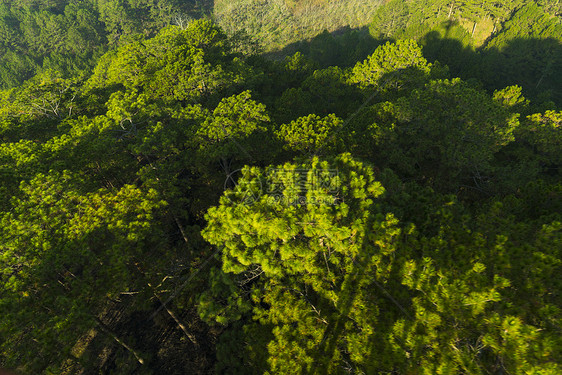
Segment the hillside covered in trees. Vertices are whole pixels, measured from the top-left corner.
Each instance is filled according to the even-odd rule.
[[[22,374],[561,374],[562,366],[562,37],[561,7],[558,1],[405,1],[242,0],[213,2],[124,0],[42,1],[2,1],[0,11],[0,367]]]

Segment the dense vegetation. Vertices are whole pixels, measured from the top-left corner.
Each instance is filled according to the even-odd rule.
[[[301,51],[277,60],[257,53],[256,40],[284,47],[304,35],[269,37],[263,25],[253,29],[232,17],[240,29],[224,29],[209,19],[191,20],[210,4],[167,1],[4,2],[1,12],[2,47],[2,86],[0,105],[0,365],[26,374],[281,374],[298,373],[321,374],[558,374],[562,372],[562,201],[561,23],[559,2],[438,1],[427,3],[393,0],[375,9],[369,36],[363,31],[326,32],[283,51]],[[345,2],[258,2],[269,15],[276,9],[323,19],[330,9],[348,9]],[[237,9],[216,1],[217,21],[226,26],[224,15]],[[260,15],[248,12],[246,22]]]
[[[125,43],[137,35],[153,36],[160,28],[171,24],[184,25],[193,17],[199,16],[207,11],[206,3],[194,0],[117,0],[23,0],[19,1],[3,0],[0,4],[0,88],[12,87],[33,76],[36,71],[53,69],[76,75],[95,64],[95,58],[105,51],[106,47]]]
[[[243,40],[244,44],[234,43],[247,52],[279,50],[289,44],[310,38],[325,30],[334,31],[346,26],[357,27],[366,25],[379,5],[378,1],[368,2],[353,0],[342,0],[329,2],[324,0],[219,0],[215,2],[208,0],[30,0],[15,1],[5,0],[0,2],[0,88],[8,88],[18,85],[38,72],[53,69],[70,75],[87,74],[101,54],[112,48],[125,44],[137,38],[152,37],[163,27],[173,24],[184,29],[194,18],[211,17],[235,40]]]
[[[449,67],[454,76],[477,79],[491,91],[515,84],[522,86],[529,97],[554,100],[561,104],[562,98],[562,52],[560,45],[562,38],[562,5],[558,0],[526,1],[518,0],[497,2],[493,1],[448,1],[412,2],[404,0],[392,0],[385,6],[378,9],[370,26],[372,35],[378,38],[411,38],[419,41],[424,48],[424,54],[430,61],[437,60]]]

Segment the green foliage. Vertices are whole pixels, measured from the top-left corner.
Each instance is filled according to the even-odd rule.
[[[363,88],[374,87],[380,91],[393,90],[398,91],[410,89],[420,85],[425,79],[431,70],[431,66],[423,56],[421,48],[412,40],[404,40],[394,43],[388,43],[377,48],[374,53],[363,62],[356,65],[353,69],[350,81],[358,85]]]
[[[197,131],[196,138],[198,140],[203,157],[212,160],[223,158],[231,158],[235,156],[239,158],[248,158],[246,149],[251,149],[252,142],[259,142],[259,139],[265,136],[267,129],[266,125],[270,120],[264,105],[251,100],[251,95],[248,90],[238,95],[232,97],[224,98]]]
[[[530,144],[531,146],[536,148],[537,152],[544,157],[545,162],[559,165],[562,161],[561,157],[562,153],[562,112],[548,111],[543,114],[539,113],[528,116],[526,121],[524,121],[523,125],[519,131],[519,137]]]
[[[94,0],[72,1],[63,0],[55,2],[6,2],[0,6],[0,58],[2,68],[0,72],[0,87],[4,88],[16,86],[30,77],[42,67],[60,70],[67,74],[74,74],[79,71],[91,69],[94,57],[104,50],[106,45],[116,45],[129,41],[139,34],[154,36],[162,27],[174,24],[185,26],[190,18],[201,12],[197,2],[191,1],[161,0],[157,1],[148,0],[136,1],[130,0],[116,1]]]
[[[520,114],[528,111],[529,101],[522,96],[522,88],[518,86],[510,86],[500,90],[496,90],[493,95],[493,99],[501,104],[508,109],[514,113],[518,113]]]
[[[503,2],[481,1],[434,1],[422,4],[403,0],[393,0],[378,9],[370,26],[371,34],[376,38],[411,39],[418,40],[424,47],[424,55],[431,61],[437,60],[448,65],[453,73],[463,78],[477,78],[491,91],[501,89],[510,85],[518,85],[523,87],[527,96],[545,101],[549,100],[560,101],[559,78],[554,72],[559,71],[562,58],[562,50],[560,46],[562,32],[559,18],[552,15],[557,12],[557,6],[548,2],[528,2],[519,0]]]
[[[373,198],[383,193],[383,189],[370,172],[347,155],[337,158],[332,165],[315,159],[310,164],[282,166],[265,170],[251,169],[246,171],[246,181],[238,186],[257,186],[251,180],[261,180],[267,190],[273,189],[280,195],[262,194],[253,205],[242,204],[247,191],[239,189],[222,198],[220,206],[209,211],[207,218],[209,225],[203,234],[209,242],[223,246],[223,271],[241,276],[240,283],[250,289],[249,301],[238,292],[238,310],[247,311],[250,307],[262,323],[276,327],[272,332],[275,338],[268,346],[269,353],[268,364],[273,372],[289,372],[289,358],[299,359],[292,365],[304,370],[315,362],[312,343],[320,341],[326,327],[322,322],[324,316],[330,316],[329,311],[315,319],[316,314],[345,297],[336,292],[342,288],[349,293],[342,285],[345,281],[344,270],[353,265],[351,257],[359,256],[364,228],[369,218],[362,211],[374,204]],[[217,309],[216,302],[205,297],[201,312],[222,322],[237,318],[224,309]],[[336,200],[343,202],[333,206],[321,203]],[[310,301],[299,297],[303,292],[310,295]],[[336,177],[330,173],[333,167],[339,168]],[[303,342],[294,341],[297,336],[308,338]],[[330,190],[339,192],[337,198],[330,195]],[[259,285],[252,285],[259,275]],[[299,198],[306,199],[307,203],[299,203]],[[327,357],[327,363],[316,363],[317,366],[330,363]],[[296,323],[297,329],[288,329]],[[262,349],[254,346],[252,352]],[[261,282],[265,275],[265,285]],[[268,291],[264,295],[259,290]],[[303,226],[299,222],[308,223]]]
[[[357,101],[361,100],[361,92],[355,87],[348,82],[349,72],[338,67],[330,67],[325,69],[317,70],[311,74],[303,81],[299,87],[286,89],[276,103],[276,109],[278,122],[288,122],[302,116],[305,116],[312,113],[324,116],[331,114],[335,114],[341,117],[347,117],[358,105]]]
[[[559,102],[562,98],[560,74],[555,73],[562,69],[562,23],[557,19],[546,13],[544,9],[532,2],[519,9],[505,24],[502,29],[487,45],[485,51],[499,50],[501,54],[484,66],[489,75],[485,77],[497,87],[500,87],[515,83],[525,88],[529,95],[538,96]]]
[[[302,153],[310,153],[315,154],[322,149],[326,152],[331,152],[330,149],[334,148],[336,141],[336,132],[343,125],[343,121],[334,115],[330,115],[326,117],[322,118],[316,115],[311,115],[297,119],[288,124],[281,125],[277,135],[280,139],[284,141],[288,149]]]
[[[156,191],[143,191],[133,186],[126,186],[114,192],[102,190],[85,194],[76,189],[80,178],[69,173],[58,174],[52,171],[49,176],[39,175],[27,184],[22,184],[22,197],[12,203],[13,209],[2,214],[0,273],[3,293],[1,301],[3,314],[1,326],[3,341],[0,354],[15,352],[21,354],[6,363],[31,372],[43,372],[47,366],[60,366],[82,333],[95,325],[94,321],[104,299],[114,297],[129,288],[135,288],[135,274],[130,270],[133,263],[151,258],[156,262],[157,254],[148,252],[148,244],[158,240],[159,232],[153,224],[155,211],[164,206]],[[143,279],[136,283],[143,286]]]
[[[255,38],[272,49],[335,25],[362,23],[347,17],[359,9],[373,9],[379,4],[350,1],[250,1],[214,4],[220,23],[233,26],[225,31],[209,20],[193,20],[203,5],[172,0],[74,1],[5,1],[0,7],[0,86],[17,85],[0,91],[0,338],[0,365],[28,374],[113,373],[128,374],[221,373],[514,374],[562,372],[561,306],[562,158],[560,123],[562,118],[557,102],[558,11],[555,3],[433,2],[390,1],[379,9],[374,29],[386,40],[370,39],[363,30],[344,30],[292,45],[275,55],[256,55]],[[268,58],[291,55],[277,62]],[[276,22],[286,22],[276,33]],[[250,24],[247,35],[238,32]]]
[[[359,372],[374,373],[388,371],[425,374],[460,372],[481,373],[503,371],[519,373],[534,371],[554,374],[561,369],[557,363],[560,355],[554,326],[548,320],[533,314],[534,308],[519,309],[532,294],[549,303],[548,311],[558,311],[560,304],[547,297],[548,290],[556,290],[558,281],[547,281],[549,275],[561,266],[559,248],[560,222],[554,221],[541,227],[506,216],[500,203],[493,204],[480,220],[475,220],[453,199],[427,211],[438,231],[417,230],[413,225],[401,222],[391,213],[384,213],[385,190],[374,178],[373,170],[343,154],[330,163],[313,158],[309,163],[247,170],[237,189],[226,193],[219,206],[209,210],[203,237],[222,249],[222,271],[213,271],[212,289],[202,297],[200,308],[202,315],[224,324],[240,321],[248,330],[238,330],[249,358],[258,358],[263,351],[262,336],[257,336],[255,321],[270,335],[267,362],[251,363],[252,367],[268,373],[308,372],[315,373],[338,372],[343,366]],[[541,271],[521,277],[517,272],[523,267],[520,243],[523,235],[536,252],[532,260]],[[221,366],[235,372],[230,366],[249,366],[250,362],[221,362]],[[261,185],[263,193],[250,202],[245,198]],[[338,170],[337,178],[330,181],[328,170]],[[426,198],[442,200],[437,194],[429,192]],[[330,188],[337,198],[329,201]],[[318,183],[314,177],[327,180]]]
[[[491,162],[495,153],[514,140],[513,131],[518,125],[518,115],[511,113],[494,102],[486,93],[456,79],[451,81],[432,81],[422,89],[415,90],[409,95],[394,102],[379,103],[370,108],[357,120],[359,134],[372,138],[372,143],[363,144],[362,149],[371,151],[376,156],[377,164],[388,166],[407,176],[423,180],[438,189],[457,189],[460,185],[476,183],[476,187],[484,187],[485,183],[483,176],[492,172]]]
[[[241,61],[232,57],[226,35],[215,25],[209,21],[193,21],[186,29],[171,27],[164,29],[155,37],[146,41],[138,40],[107,54],[101,59],[87,85],[90,90],[108,88],[118,84],[129,90],[138,90],[142,88],[151,98],[166,101],[180,101],[188,103],[198,102],[237,84],[251,73],[248,67]]]

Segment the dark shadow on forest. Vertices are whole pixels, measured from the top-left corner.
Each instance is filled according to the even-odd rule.
[[[485,88],[491,91],[503,88],[512,85],[520,85],[523,89],[525,96],[540,102],[552,101],[559,105],[562,103],[562,44],[554,38],[539,39],[533,38],[519,38],[511,40],[503,48],[487,47],[479,49],[463,46],[459,40],[440,36],[439,32],[430,32],[421,39],[425,56],[430,62],[437,61],[448,66],[452,77],[460,77],[465,80],[475,79],[481,82]]]
[[[266,53],[265,57],[275,60],[279,60],[298,52],[314,60],[321,67],[336,66],[347,67],[352,66],[368,57],[377,48],[391,39],[374,39],[370,33],[367,26],[359,28],[344,27],[332,32],[325,31],[308,40],[304,40],[292,43],[280,50],[272,52]]]
[[[437,61],[448,66],[452,77],[459,77],[465,80],[474,79],[480,81],[483,87],[491,93],[495,90],[504,88],[511,85],[518,85],[522,87],[526,97],[540,103],[551,101],[560,106],[562,102],[562,44],[554,38],[539,39],[533,38],[521,38],[510,40],[503,48],[485,47],[478,49],[465,45],[457,39],[443,36],[438,31],[431,31],[419,40],[426,58],[431,62]],[[293,43],[278,51],[267,53],[263,56],[270,59],[279,60],[298,52],[316,62],[320,69],[330,66],[351,67],[368,57],[379,46],[394,39],[376,39],[369,32],[368,27],[356,28],[345,27],[333,32],[325,31],[314,38]]]

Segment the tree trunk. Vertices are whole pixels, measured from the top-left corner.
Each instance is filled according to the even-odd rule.
[[[188,338],[196,347],[199,347],[199,345],[194,335],[193,335],[189,332],[185,326],[179,319],[172,310],[168,308],[168,307],[156,293],[155,291],[154,294],[155,296],[168,313]]]
[[[144,364],[144,360],[137,351],[136,351],[121,340],[114,331],[113,331],[99,319],[95,318],[96,321],[101,330],[110,336],[118,343],[124,348],[132,354],[133,354],[136,359],[140,364]]]
[[[172,215],[179,229],[183,239],[186,244],[189,244],[189,241],[183,228],[178,218],[173,212]]]

